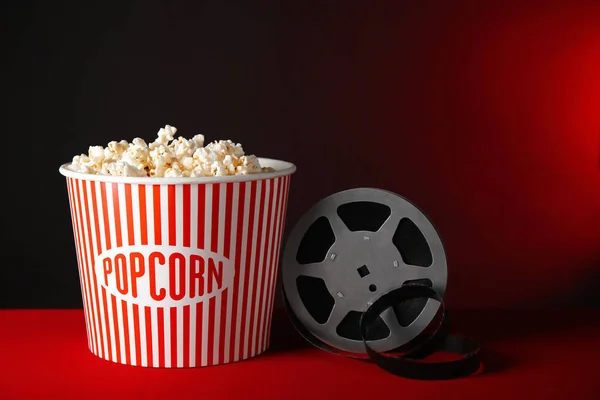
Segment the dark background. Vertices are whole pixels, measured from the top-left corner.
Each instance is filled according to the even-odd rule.
[[[445,243],[449,263],[448,302],[454,308],[596,307],[600,305],[600,173],[598,159],[600,124],[600,1],[237,1],[139,1],[113,2],[2,2],[3,91],[5,95],[4,158],[3,259],[0,268],[0,308],[82,306],[65,181],[57,167],[94,144],[104,145],[112,140],[153,139],[160,126],[175,125],[184,138],[202,132],[208,140],[229,139],[242,143],[247,153],[293,161],[299,169],[292,179],[287,230],[318,200],[340,190],[364,185],[395,191],[417,204],[433,220]]]

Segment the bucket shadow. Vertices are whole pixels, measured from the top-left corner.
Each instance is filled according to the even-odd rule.
[[[306,341],[296,330],[291,323],[284,309],[277,309],[273,311],[271,331],[271,342],[269,352],[286,352],[314,348],[311,344]]]

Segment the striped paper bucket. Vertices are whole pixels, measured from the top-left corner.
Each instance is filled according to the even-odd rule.
[[[285,221],[290,179],[296,168],[292,163],[260,158],[261,165],[273,167],[277,172],[240,176],[188,178],[144,178],[103,176],[72,172],[64,165],[58,170],[66,177],[78,264],[89,350],[97,356],[121,364],[156,367],[191,367],[215,365],[243,360],[260,354],[268,349],[280,247]]]

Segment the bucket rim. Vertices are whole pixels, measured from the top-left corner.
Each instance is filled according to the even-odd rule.
[[[247,182],[270,179],[290,175],[296,172],[297,166],[291,162],[275,159],[259,157],[258,159],[262,167],[270,167],[276,170],[273,172],[265,172],[243,175],[217,176],[187,177],[142,177],[118,176],[91,174],[73,171],[67,168],[72,163],[64,163],[59,168],[59,172],[66,177],[80,180],[95,181],[111,183],[140,184],[161,184],[165,185],[180,184],[195,184],[216,183],[239,182]]]

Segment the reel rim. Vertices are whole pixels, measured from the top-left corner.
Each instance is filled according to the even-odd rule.
[[[383,230],[386,238],[390,239],[385,250],[390,254],[397,252],[402,268],[396,268],[403,272],[405,267],[414,268],[432,275],[433,289],[443,296],[447,285],[447,260],[444,244],[438,230],[427,215],[413,203],[403,196],[385,189],[366,187],[358,187],[344,190],[330,195],[322,199],[303,214],[291,231],[283,249],[281,282],[284,295],[289,303],[289,307],[301,324],[318,339],[332,347],[349,353],[366,354],[363,340],[354,340],[339,336],[335,330],[341,321],[338,314],[334,328],[320,329],[330,322],[340,302],[339,292],[331,290],[329,282],[325,282],[328,291],[335,301],[326,324],[319,324],[308,311],[300,296],[296,282],[297,277],[306,274],[298,273],[298,269],[310,266],[317,267],[331,261],[331,255],[339,254],[338,248],[344,247],[338,243],[347,240],[351,236],[359,236],[367,233],[375,237]],[[419,336],[431,323],[440,309],[440,303],[428,300],[418,316],[406,327],[392,324],[397,320],[391,308],[381,314],[390,331],[386,338],[367,342],[371,348],[380,352],[390,351],[410,342]],[[419,229],[427,242],[433,261],[430,267],[410,266],[404,262],[396,246],[392,243],[390,233],[393,235],[401,219],[410,215],[414,218],[409,218]],[[364,201],[384,204],[390,207],[391,212],[377,232],[357,231],[351,232],[336,212],[339,206],[355,201]],[[307,264],[300,264],[296,259],[301,240],[306,234],[310,226],[321,216],[325,216],[330,223],[336,239],[328,250],[325,258],[321,263]],[[380,296],[401,286],[407,279],[395,278],[388,284],[384,283],[379,289],[368,296],[362,295],[364,302],[359,305],[359,301],[353,303],[356,311],[363,312]],[[342,273],[352,275],[352,269],[348,265]],[[336,312],[344,314],[343,318],[350,309],[341,309]],[[378,244],[383,237],[372,242]],[[391,233],[388,223],[392,223]]]

